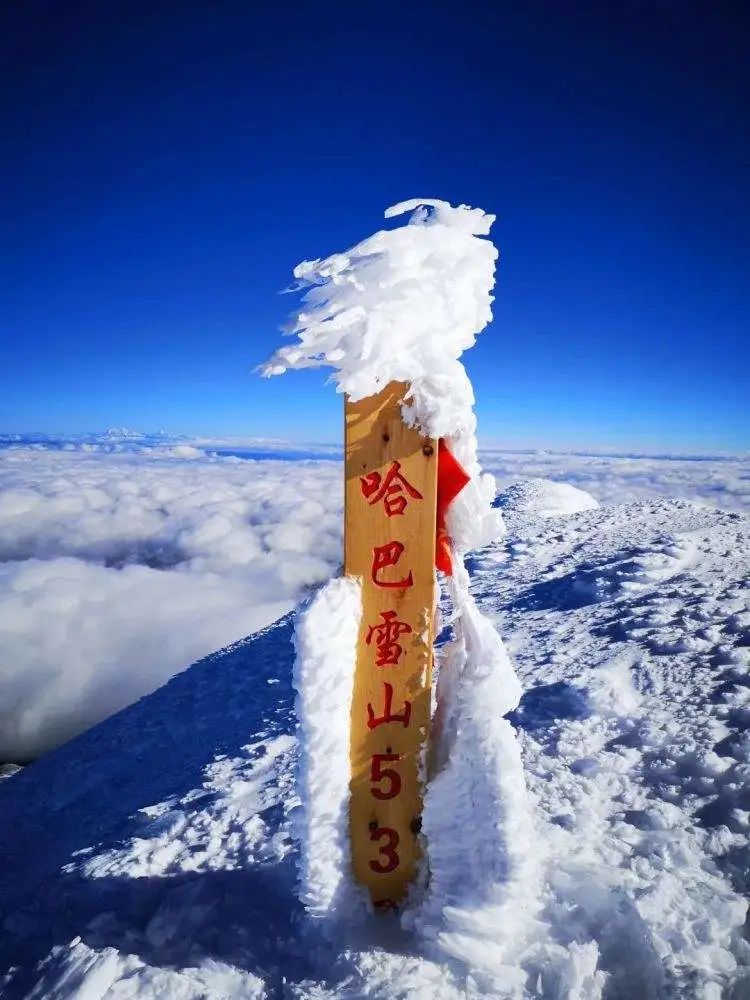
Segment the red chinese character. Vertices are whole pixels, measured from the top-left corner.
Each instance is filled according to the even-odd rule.
[[[396,565],[404,549],[404,545],[397,541],[392,541],[380,546],[374,546],[371,576],[374,583],[378,586],[392,588],[405,588],[413,586],[413,572],[409,571],[408,576],[400,581],[388,582],[378,579],[377,575],[380,570],[387,567]]]
[[[391,684],[384,682],[385,702],[382,717],[376,717],[372,705],[368,702],[367,709],[368,720],[367,723],[369,729],[372,730],[382,724],[393,722],[399,722],[403,724],[404,728],[408,727],[411,714],[411,702],[405,700],[402,714],[393,714],[392,710],[393,688]]]
[[[394,460],[384,478],[376,470],[360,478],[361,488],[363,494],[371,506],[383,499],[386,513],[388,517],[403,514],[408,502],[405,493],[414,499],[423,499],[422,495],[400,474],[400,462]]]
[[[403,652],[403,648],[397,641],[400,635],[413,632],[411,626],[398,620],[395,611],[379,612],[384,622],[370,626],[366,638],[366,644],[371,645],[374,636],[377,649],[375,665],[379,667],[387,665],[398,665],[399,658]]]

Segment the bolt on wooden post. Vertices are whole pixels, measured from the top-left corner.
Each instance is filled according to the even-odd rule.
[[[419,861],[423,774],[431,711],[431,682],[435,592],[434,577],[438,443],[402,423],[401,406],[407,386],[393,382],[376,396],[345,404],[345,573],[362,579],[362,612],[352,699],[350,832],[354,877],[368,888],[376,907],[394,907],[405,897]]]

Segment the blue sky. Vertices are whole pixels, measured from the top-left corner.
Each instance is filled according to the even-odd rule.
[[[0,258],[0,430],[85,431],[116,425],[192,433],[283,436],[296,440],[336,441],[341,435],[341,401],[320,371],[264,381],[251,372],[279,343],[278,327],[294,303],[279,294],[298,260],[343,249],[378,228],[387,205],[416,195],[465,202],[498,214],[493,236],[501,252],[494,321],[465,360],[476,387],[481,438],[499,444],[697,449],[750,448],[747,260],[750,229],[747,48],[750,16],[739,4],[401,3],[101,2],[29,3],[5,6],[0,33],[8,52],[2,70],[4,237]]]

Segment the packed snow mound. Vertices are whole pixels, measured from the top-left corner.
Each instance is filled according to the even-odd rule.
[[[520,481],[512,484],[498,494],[495,503],[502,510],[504,519],[510,520],[530,520],[536,518],[561,517],[596,508],[600,505],[595,498],[585,491],[566,483],[537,478]]]
[[[161,689],[0,783],[0,992],[4,998],[122,1000],[126,997],[233,998],[363,998],[465,1000],[633,1000],[744,1000],[750,993],[750,948],[744,934],[750,867],[750,580],[750,522],[746,517],[679,500],[651,500],[524,522],[471,559],[471,588],[478,605],[504,635],[525,692],[511,718],[533,807],[533,831],[518,830],[496,910],[482,906],[480,922],[466,905],[472,883],[444,887],[448,906],[435,916],[435,949],[387,915],[330,940],[305,912],[296,890],[300,806],[293,777],[298,763],[294,706],[292,624],[289,618],[189,668]],[[520,867],[529,893],[516,896],[513,882]],[[509,724],[496,712],[498,732]]]

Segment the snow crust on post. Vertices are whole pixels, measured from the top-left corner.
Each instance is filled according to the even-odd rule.
[[[357,638],[361,615],[361,586],[359,580],[343,577],[332,580],[316,594],[309,606],[297,616],[294,639],[296,652],[293,681],[297,694],[295,707],[298,723],[299,754],[297,787],[301,802],[296,830],[300,845],[299,878],[301,900],[311,915],[331,920],[350,915],[349,910],[359,895],[352,884],[350,851],[348,835],[350,718]]]
[[[531,849],[534,833],[528,808],[520,750],[512,726],[503,716],[517,706],[522,690],[500,638],[491,622],[481,614],[469,592],[469,576],[463,564],[457,565],[448,586],[457,615],[455,638],[441,651],[434,733],[435,772],[427,787],[422,826],[428,844],[430,877],[424,897],[405,917],[405,922],[417,929],[434,950],[444,952],[491,976],[504,973],[515,944],[522,940],[534,923],[537,909],[539,871]]]
[[[402,922],[418,931],[430,949],[462,961],[489,980],[507,970],[513,947],[536,917],[538,892],[531,825],[519,748],[511,724],[502,717],[517,706],[522,690],[493,624],[482,616],[471,595],[463,558],[466,552],[496,539],[504,530],[501,514],[491,506],[496,491],[493,477],[483,474],[478,461],[473,390],[460,357],[490,320],[497,250],[487,236],[495,217],[476,209],[431,199],[413,199],[387,209],[389,219],[411,212],[406,226],[376,233],[343,253],[300,264],[295,271],[299,289],[305,290],[302,307],[293,317],[287,331],[298,338],[294,344],[280,348],[262,369],[268,377],[292,369],[331,366],[338,390],[357,400],[374,395],[393,380],[409,384],[402,410],[404,420],[428,436],[442,438],[472,479],[448,510],[447,526],[454,550],[454,577],[449,582],[455,637],[440,659],[431,756],[434,766],[426,788],[423,821],[429,877],[415,886]],[[334,876],[306,881],[308,904],[322,912],[329,906],[332,888],[344,880],[337,867]],[[309,805],[309,836],[321,837],[312,827],[313,810],[320,810],[326,842],[332,829],[340,846],[340,829],[325,807]],[[348,710],[341,717],[348,728]]]

